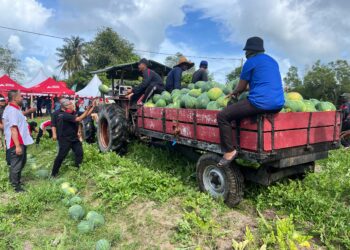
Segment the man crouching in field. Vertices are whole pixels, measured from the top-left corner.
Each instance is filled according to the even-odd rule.
[[[9,104],[5,109],[3,115],[3,119],[4,131],[6,142],[7,149],[9,150],[10,173],[9,177],[10,181],[16,192],[22,192],[24,191],[21,185],[21,173],[26,163],[26,147],[34,142],[29,132],[28,125],[26,118],[23,114],[21,110],[22,102],[23,99],[19,91],[15,90],[8,91],[8,96]]]

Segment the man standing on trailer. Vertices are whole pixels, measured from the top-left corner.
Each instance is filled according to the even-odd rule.
[[[195,64],[187,60],[187,58],[183,56],[182,55],[179,59],[178,63],[174,67],[168,74],[167,76],[165,89],[169,92],[171,92],[175,89],[181,89],[181,85],[182,73],[187,70],[193,67],[194,65]]]
[[[144,58],[143,58],[139,61],[138,66],[138,68],[141,73],[142,71],[143,79],[143,80],[141,84],[129,90],[128,91],[128,98],[132,100],[132,102],[136,102],[140,99],[143,94],[144,96],[141,102],[144,102],[148,100],[153,94],[157,94],[161,93],[164,89],[164,85],[162,80],[160,76],[154,71],[148,68],[148,64],[149,64],[148,60]]]
[[[200,64],[199,69],[193,73],[192,79],[192,83],[195,83],[199,81],[208,81],[208,62],[206,61],[201,61]]]

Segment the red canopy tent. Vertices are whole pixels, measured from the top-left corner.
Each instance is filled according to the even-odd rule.
[[[12,90],[19,90],[24,93],[28,93],[28,89],[19,84],[13,80],[7,75],[2,75],[4,76],[0,77],[0,93],[5,94],[9,91]]]
[[[30,90],[30,93],[37,94],[46,94],[65,95],[75,95],[75,92],[72,90],[66,87],[66,84],[63,82],[58,82],[54,80],[55,79],[49,77],[49,78],[39,84],[28,89],[29,92]]]

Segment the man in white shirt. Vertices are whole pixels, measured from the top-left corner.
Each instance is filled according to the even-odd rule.
[[[26,120],[26,117],[22,114],[21,109],[23,99],[20,92],[16,90],[10,90],[8,93],[8,98],[9,104],[5,109],[3,115],[4,132],[6,141],[6,146],[9,151],[10,171],[9,179],[16,192],[22,192],[24,191],[21,185],[21,173],[26,163],[26,147],[34,142],[30,134],[28,124]]]

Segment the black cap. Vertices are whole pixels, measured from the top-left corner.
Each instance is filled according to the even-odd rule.
[[[146,58],[142,58],[139,62],[138,64],[146,64],[144,65],[148,66],[148,60]]]
[[[262,52],[266,51],[264,49],[263,39],[259,37],[252,37],[248,39],[247,40],[246,44],[243,50],[248,50],[253,51]]]

